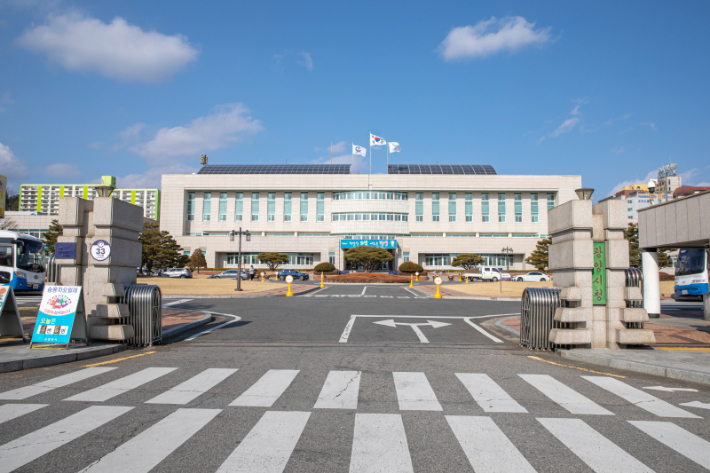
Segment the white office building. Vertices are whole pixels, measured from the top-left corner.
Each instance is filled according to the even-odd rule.
[[[573,190],[582,187],[581,176],[543,175],[500,175],[489,165],[389,165],[387,174],[350,174],[350,165],[204,165],[197,174],[172,174],[162,176],[161,229],[171,233],[188,255],[198,248],[204,251],[208,267],[224,268],[237,267],[238,238],[230,242],[229,231],[240,229],[251,232],[251,241],[242,240],[242,264],[260,266],[257,255],[262,252],[280,252],[290,255],[290,267],[307,269],[328,260],[341,270],[351,269],[342,256],[349,247],[364,245],[378,246],[393,252],[394,260],[387,266],[393,270],[406,261],[414,261],[429,269],[452,269],[451,260],[460,253],[475,253],[484,257],[488,264],[511,269],[534,269],[523,261],[535,249],[537,241],[548,234],[548,210],[577,196]]]

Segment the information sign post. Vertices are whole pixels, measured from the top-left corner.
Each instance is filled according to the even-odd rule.
[[[0,337],[21,337],[26,344],[26,339],[22,325],[21,319],[12,287],[9,285],[2,285],[0,288]]]
[[[63,345],[68,350],[71,340],[82,340],[89,344],[86,322],[86,318],[81,286],[46,286],[44,291],[31,341],[30,348],[59,348]]]

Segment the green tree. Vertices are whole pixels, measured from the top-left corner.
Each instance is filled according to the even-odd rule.
[[[53,219],[51,223],[48,231],[42,233],[42,240],[45,246],[46,253],[55,253],[55,247],[59,236],[63,235],[63,227],[59,224],[57,219]]]
[[[673,266],[673,260],[669,253],[678,250],[677,248],[671,248],[669,249],[659,249],[658,252],[659,264],[659,268],[669,267]]]
[[[345,260],[352,263],[363,266],[365,272],[372,272],[380,263],[390,261],[395,257],[388,251],[379,247],[359,246],[347,250],[344,256]]]
[[[402,263],[399,267],[399,271],[405,273],[412,273],[412,274],[417,272],[422,273],[424,268],[420,265],[411,261],[410,261]]]
[[[458,254],[452,262],[452,266],[461,267],[465,270],[471,270],[477,266],[485,263],[485,259],[477,254]]]
[[[8,211],[19,211],[19,194],[15,192],[15,190],[10,187],[7,187],[5,195],[6,199],[6,203],[5,210]]]
[[[269,269],[273,271],[277,269],[279,265],[284,264],[288,264],[289,260],[289,256],[286,254],[275,252],[266,252],[264,253],[260,253],[258,256],[259,261],[268,265]]]
[[[540,271],[544,271],[548,267],[549,263],[549,246],[552,242],[551,238],[549,237],[541,240],[537,242],[536,249],[525,260],[525,262],[534,266]]]
[[[184,267],[189,263],[190,257],[181,254],[182,249],[167,231],[160,231],[158,223],[145,222],[143,231],[139,237],[139,241],[142,245],[142,264],[146,266],[149,270],[155,267],[161,269],[172,267]]]
[[[630,268],[641,268],[641,252],[639,247],[638,230],[638,225],[635,223],[629,223],[627,228],[624,232],[624,237],[628,240],[629,244],[629,252]]]
[[[199,275],[199,268],[206,268],[207,266],[206,260],[204,254],[200,248],[195,249],[190,257],[189,266],[191,270],[197,269]]]

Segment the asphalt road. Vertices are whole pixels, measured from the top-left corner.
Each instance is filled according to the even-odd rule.
[[[551,354],[534,353],[518,348],[509,334],[494,325],[495,316],[519,312],[519,303],[423,299],[398,286],[342,286],[291,298],[194,299],[173,306],[215,313],[215,321],[151,349],[131,350],[106,358],[0,375],[0,467],[0,471],[96,471],[403,472],[536,471],[543,472],[610,471],[706,471],[710,466],[710,410],[681,404],[700,401],[710,407],[710,388],[572,362]],[[659,386],[682,391],[644,389]]]

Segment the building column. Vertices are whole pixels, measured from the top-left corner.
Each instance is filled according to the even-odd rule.
[[[659,318],[661,310],[660,303],[660,287],[659,278],[658,255],[657,251],[655,250],[641,250],[642,261],[643,281],[643,306],[647,311],[649,318]]]

